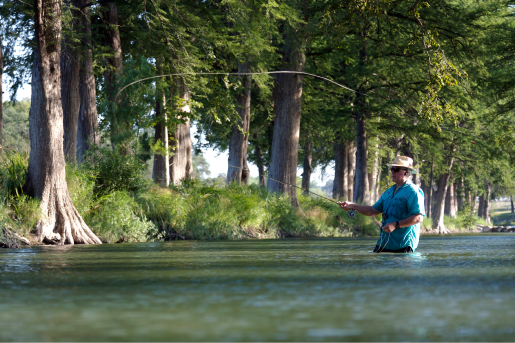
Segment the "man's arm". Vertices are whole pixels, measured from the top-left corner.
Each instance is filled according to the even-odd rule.
[[[339,206],[343,209],[347,211],[352,210],[350,209],[357,211],[362,214],[368,216],[375,216],[381,213],[372,206],[359,205],[354,203],[345,201],[346,202],[338,202]]]
[[[423,215],[421,214],[417,214],[409,217],[405,219],[399,221],[399,226],[402,227],[406,227],[414,225],[423,221]],[[382,227],[382,230],[388,233],[390,233],[395,230],[396,223],[395,222],[391,222]]]

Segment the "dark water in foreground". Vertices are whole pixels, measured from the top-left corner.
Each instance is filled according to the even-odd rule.
[[[167,341],[379,341],[515,341],[515,234],[423,237],[417,253],[402,255],[369,253],[376,239],[326,239],[229,241],[207,242],[190,241],[92,246],[50,247],[0,251],[0,341],[148,341],[152,340]]]

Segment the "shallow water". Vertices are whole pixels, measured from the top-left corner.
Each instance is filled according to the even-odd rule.
[[[515,234],[422,237],[420,246],[414,254],[370,254],[376,239],[313,239],[226,241],[189,241],[91,246],[47,247],[0,251],[0,341],[321,341],[515,341]]]

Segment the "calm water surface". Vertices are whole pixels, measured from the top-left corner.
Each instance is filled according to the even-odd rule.
[[[376,239],[320,239],[229,241],[205,242],[195,241],[62,247],[38,247],[27,249],[0,251],[0,341],[232,341],[515,341],[515,234],[422,237],[420,248],[413,254],[370,254]]]

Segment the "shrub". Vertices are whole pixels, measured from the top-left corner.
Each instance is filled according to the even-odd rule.
[[[100,148],[94,147],[88,154],[81,168],[94,175],[95,185],[94,193],[100,197],[116,191],[128,191],[133,192],[144,188],[148,185],[148,181],[144,177],[144,173],[147,167],[146,163],[142,161],[134,154],[124,154],[118,149],[114,151],[108,148]]]
[[[68,189],[72,202],[81,216],[85,216],[93,206],[95,199],[94,191],[95,185],[95,179],[93,174],[88,169],[80,168],[74,164],[66,165],[66,177]]]
[[[101,198],[94,208],[85,216],[85,220],[95,233],[106,240],[107,242],[112,243],[124,236],[126,241],[131,242],[145,242],[159,236],[155,225],[145,217],[136,201],[125,191],[116,191]]]
[[[293,208],[289,197],[269,193],[266,189],[254,184],[250,186],[233,184],[226,187],[210,186],[197,180],[185,180],[181,186],[171,186],[169,190],[154,186],[147,192],[139,192],[136,198],[148,219],[153,221],[161,231],[165,232],[168,239],[221,239],[293,237],[320,236],[347,236],[352,234],[351,227],[356,224],[356,220],[341,216],[343,211],[336,205],[321,199],[316,199],[300,196],[301,208]],[[368,223],[366,218],[362,218],[363,223]]]

